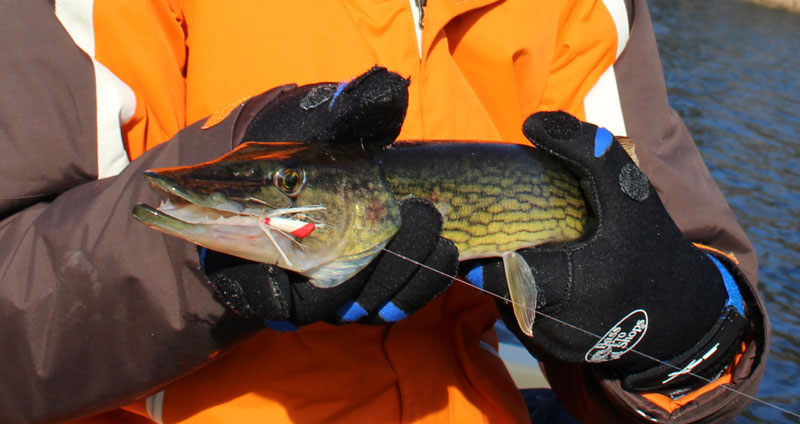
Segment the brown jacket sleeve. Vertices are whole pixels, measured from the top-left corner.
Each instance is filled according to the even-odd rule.
[[[203,132],[196,124],[131,164],[119,176],[82,184],[57,196],[52,202],[41,201],[3,220],[0,224],[0,273],[3,277],[0,292],[0,338],[5,341],[0,346],[0,422],[45,421],[72,417],[130,403],[137,397],[198,367],[238,335],[237,331],[221,331],[225,324],[224,310],[206,287],[194,246],[178,239],[166,237],[143,226],[131,217],[131,209],[136,202],[158,203],[142,179],[142,172],[149,168],[203,162],[230,150],[230,126],[224,124]]]
[[[94,142],[96,134],[94,80],[91,60],[72,41],[44,2],[17,2],[2,0],[0,6],[0,114],[0,217],[6,217],[11,213],[44,199],[50,198],[72,187],[96,179],[97,169]]]
[[[36,421],[68,418],[130,403],[133,399],[198,367],[239,335],[235,330],[223,332],[224,310],[206,287],[194,245],[152,231],[133,219],[130,212],[136,202],[158,203],[142,179],[142,172],[149,168],[203,162],[230,150],[222,125],[202,132],[196,124],[131,164],[119,176],[82,184],[57,196],[52,202],[40,202],[3,220],[0,224],[0,273],[3,277],[0,292],[0,339],[7,341],[0,345],[0,422]]]
[[[769,326],[763,304],[756,289],[757,277],[757,264],[754,250],[708,171],[694,142],[680,118],[668,105],[665,83],[649,13],[644,0],[633,0],[628,6],[631,28],[630,39],[614,67],[626,129],[635,144],[641,167],[650,178],[669,213],[688,239],[708,245],[736,257],[742,274],[738,280],[752,326],[747,350],[735,373],[732,388],[754,396],[763,374],[768,347]],[[728,422],[748,406],[748,399],[726,389],[716,389],[670,414],[636,394],[624,392],[617,381],[602,380],[587,367],[552,364],[545,364],[546,373],[553,388],[569,411],[582,422]]]
[[[207,362],[219,350],[247,332],[246,324],[229,318],[213,297],[199,268],[195,246],[151,230],[133,219],[130,211],[135,203],[159,204],[141,175],[147,168],[196,163],[215,158],[232,149],[233,127],[239,108],[220,124],[203,131],[198,124],[188,127],[169,141],[134,161],[117,176],[97,180],[94,78],[91,61],[74,45],[45,3],[0,1],[0,177],[0,385],[0,423],[59,421],[123,405]]]

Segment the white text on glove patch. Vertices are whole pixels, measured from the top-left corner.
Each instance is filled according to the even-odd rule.
[[[646,311],[638,309],[631,312],[612,327],[585,355],[585,361],[591,363],[598,363],[610,361],[617,359],[631,350],[641,341],[647,330],[648,324],[648,317]]]

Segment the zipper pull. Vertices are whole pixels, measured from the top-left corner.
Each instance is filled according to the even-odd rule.
[[[415,26],[415,32],[418,50],[419,58],[422,59],[422,40],[423,24],[424,8],[426,5],[426,0],[409,0],[409,5],[412,16]]]
[[[417,23],[420,30],[422,30],[424,25],[424,7],[426,6],[427,0],[415,0],[415,3],[419,14],[419,18]]]

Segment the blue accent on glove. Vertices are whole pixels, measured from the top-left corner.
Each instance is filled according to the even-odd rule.
[[[275,321],[265,320],[264,322],[267,326],[276,331],[283,332],[294,332],[298,331],[298,327],[288,321]]]
[[[199,263],[202,269],[205,269],[205,262],[207,253],[207,249],[205,247],[199,246],[198,245],[198,249]]]
[[[369,313],[359,304],[355,300],[350,300],[341,307],[339,309],[337,312],[341,320],[349,322],[353,322],[358,320],[362,318]]]
[[[483,289],[484,282],[483,277],[483,265],[477,265],[468,272],[465,276],[466,280],[470,283],[478,288]]]
[[[598,128],[598,129],[595,135],[594,156],[597,158],[602,156],[609,148],[613,140],[613,135],[609,131],[604,128]]]
[[[745,315],[744,308],[744,302],[738,287],[733,277],[721,262],[710,254],[706,253],[706,254],[716,266],[720,273],[723,279],[723,282],[728,293],[728,299],[724,307],[733,306],[739,314],[743,316]]]
[[[407,317],[408,315],[406,312],[399,308],[392,302],[390,301],[383,306],[379,311],[379,315],[384,321],[389,322],[397,322]]]
[[[329,103],[328,110],[329,108],[329,110],[333,108],[334,104],[338,97],[343,91],[345,87],[350,83],[348,82],[341,82],[338,86],[334,94]]]

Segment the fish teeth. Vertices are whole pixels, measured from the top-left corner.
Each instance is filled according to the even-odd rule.
[[[166,199],[162,200],[158,208],[158,209],[163,211],[176,209],[176,207],[169,199]]]

